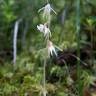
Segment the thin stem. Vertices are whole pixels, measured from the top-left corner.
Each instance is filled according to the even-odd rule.
[[[83,61],[78,57],[74,55],[70,55],[72,56],[78,60],[79,61],[86,66],[87,66],[87,63]]]
[[[28,22],[26,22],[25,25],[24,31],[22,35],[22,48],[25,49],[26,45],[26,35],[28,31]]]
[[[46,96],[46,57],[44,61],[43,72],[43,96]]]
[[[17,40],[18,34],[19,24],[21,21],[21,19],[17,20],[15,24],[14,29],[13,42],[13,63],[16,64],[16,60],[17,52]]]
[[[47,3],[49,3],[49,0],[47,0]]]
[[[44,96],[48,95],[45,93],[47,92],[46,87],[46,68],[47,60],[47,56],[45,56],[44,59],[43,72],[43,96]],[[48,44],[49,37],[46,42]],[[47,49],[47,46],[46,47]]]
[[[94,44],[93,41],[94,43],[93,34],[92,27],[90,31],[91,33],[91,62],[93,66],[94,62],[94,57],[93,44]]]
[[[81,58],[80,57],[80,0],[76,0],[76,27],[77,41],[77,57]],[[82,85],[80,79],[81,72],[80,67],[80,60],[77,60],[77,76],[78,80],[77,78],[78,90],[78,95],[81,96],[82,96],[82,87],[81,89]]]

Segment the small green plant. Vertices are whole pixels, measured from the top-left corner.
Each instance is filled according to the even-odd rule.
[[[50,25],[51,21],[51,14],[52,10],[56,15],[56,13],[52,8],[50,4],[51,3],[46,2],[48,3],[42,8],[38,10],[40,11],[37,12],[39,12],[43,11],[43,18],[45,21],[45,23],[43,24],[37,25],[37,29],[42,33],[44,34],[45,39],[46,43],[46,47],[44,51],[45,51],[44,54],[45,52],[44,59],[43,74],[43,88],[42,93],[43,91],[43,96],[46,96],[47,92],[46,87],[46,64],[47,58],[51,58],[49,57],[54,55],[57,56],[57,53],[53,44],[51,40],[50,41],[51,37]]]

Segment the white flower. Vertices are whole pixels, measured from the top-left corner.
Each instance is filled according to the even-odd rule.
[[[48,41],[48,55],[51,56],[49,55],[53,56],[54,53],[57,57],[57,53],[54,46],[53,47],[53,43],[50,41]]]
[[[51,37],[51,32],[49,28],[48,28],[46,24],[42,25],[44,24],[39,24],[41,25],[37,25],[37,29],[45,35],[43,36],[47,38]]]
[[[37,29],[41,32],[44,32],[45,28],[45,25],[41,24],[39,25],[37,25]]]
[[[56,13],[52,8],[50,4],[48,2],[48,4],[43,7],[44,8],[39,9],[38,13],[39,12],[43,10],[44,10],[44,12],[43,17],[50,16],[51,11],[53,11],[56,15]]]
[[[45,29],[44,36],[48,37],[51,36],[51,32],[49,28],[45,27]]]

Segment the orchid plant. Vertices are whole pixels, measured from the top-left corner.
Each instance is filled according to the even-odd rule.
[[[49,27],[48,24],[49,19],[44,23],[46,24],[41,24],[37,25],[37,29],[42,33],[43,33],[46,40],[47,40],[46,44],[47,43],[48,54],[51,54],[48,56],[53,55],[53,52],[57,57],[57,54],[54,46],[51,40],[50,41],[51,36],[51,32]],[[39,12],[42,10],[44,10],[43,14],[45,14],[42,16],[46,17],[44,16],[51,16],[50,12],[51,13],[52,10],[56,15],[56,12],[52,9],[50,4],[48,3],[49,4],[45,5],[46,6],[40,9],[39,9],[38,13]]]
[[[46,51],[47,55],[48,56],[44,56],[50,58],[51,58],[52,55],[53,57],[53,53],[56,57],[57,55],[57,51],[56,53],[55,47],[51,40],[50,41],[51,37],[51,31],[49,27],[50,22],[49,24],[50,20],[51,22],[51,14],[52,10],[56,15],[56,13],[52,8],[50,4],[49,3],[47,4],[43,7],[41,9],[40,8],[38,12],[44,11],[43,12],[43,18],[47,19],[45,20],[47,21],[43,24],[41,24],[37,25],[37,30],[41,32],[39,33],[43,33],[44,35],[44,37],[46,41],[46,47],[47,53]],[[46,62],[47,58],[45,58],[44,62],[43,73],[43,89],[42,87],[43,91],[42,89],[43,96],[46,96],[47,92],[46,87]]]

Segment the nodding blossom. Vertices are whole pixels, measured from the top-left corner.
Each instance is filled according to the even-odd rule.
[[[50,4],[49,3],[43,7],[41,9],[40,8],[38,12],[43,11],[41,10],[45,11],[43,13],[43,17],[50,16],[51,11],[53,11],[56,15],[56,13],[52,8]]]
[[[46,24],[42,25],[44,24],[39,24],[41,25],[37,25],[37,29],[45,35],[43,36],[47,38],[51,37],[51,32],[49,28],[48,28]]]
[[[50,56],[56,55],[57,57],[57,53],[54,46],[53,45],[53,44],[49,39],[48,43],[48,47],[47,45],[48,49],[48,54],[49,56],[52,55]]]
[[[44,32],[45,28],[45,25],[41,24],[39,25],[37,25],[37,29],[41,32]]]

